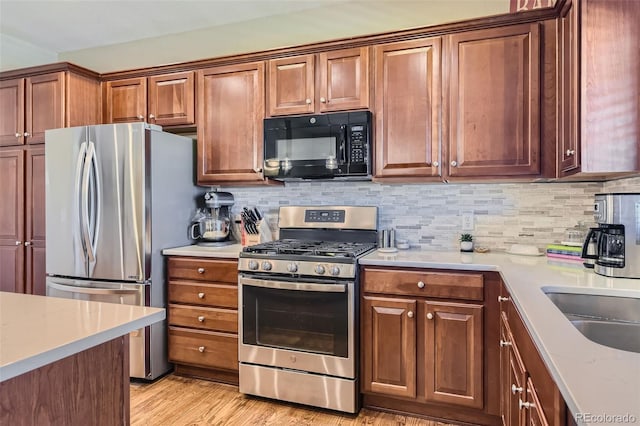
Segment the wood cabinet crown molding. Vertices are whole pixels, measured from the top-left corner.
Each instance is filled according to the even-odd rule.
[[[100,74],[96,72],[69,62],[60,62],[49,64],[0,72],[0,80],[5,80],[24,77],[45,74],[62,71],[68,71],[77,74],[96,79],[96,80],[100,78]]]

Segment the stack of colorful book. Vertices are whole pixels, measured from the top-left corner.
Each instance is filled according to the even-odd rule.
[[[578,246],[574,246],[561,244],[548,244],[546,250],[546,254],[549,258],[570,260],[581,261],[583,260],[581,256],[582,252],[582,247]]]

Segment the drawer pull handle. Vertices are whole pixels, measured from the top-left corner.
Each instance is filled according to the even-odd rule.
[[[205,352],[205,348],[204,346],[200,346],[199,348],[198,346],[198,350],[200,353],[204,353]]]
[[[197,271],[199,274],[203,274],[205,271],[205,269],[201,267],[197,269]]]
[[[510,341],[500,340],[500,346],[503,347],[508,346],[512,346],[512,343]]]
[[[198,316],[198,318],[197,318],[199,322],[204,322],[205,318],[204,316]]]
[[[523,392],[523,388],[522,387],[518,387],[514,384],[512,384],[511,389],[512,394],[521,393]]]
[[[413,311],[408,311],[407,315],[409,318],[413,318],[414,314]]]
[[[417,284],[418,288],[422,288],[421,289],[425,287],[425,283],[421,281],[420,280]]]
[[[498,302],[505,302],[510,300],[509,297],[498,296]]]
[[[199,293],[198,294],[198,298],[203,299],[204,299],[205,295],[205,293],[201,292]]]
[[[426,319],[432,320],[434,316],[433,315],[432,313],[427,313],[426,317],[428,318]]]

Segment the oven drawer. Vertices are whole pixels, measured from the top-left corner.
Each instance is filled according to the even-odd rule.
[[[189,330],[177,327],[169,327],[169,361],[180,364],[190,364],[205,367],[216,368],[234,371],[238,371],[238,335],[226,333],[197,330]]]
[[[237,309],[238,303],[238,291],[237,284],[232,285],[220,284],[212,284],[171,280],[169,283],[169,302],[220,307],[227,308]]]
[[[169,324],[175,326],[190,327],[223,332],[237,333],[238,329],[238,315],[236,310],[202,307],[175,305],[170,303],[169,308]]]
[[[177,278],[237,284],[238,273],[237,269],[238,265],[237,261],[202,258],[174,257],[168,257],[168,274],[170,279]]]
[[[408,270],[368,268],[363,271],[363,291],[367,293],[379,293],[455,299],[474,300],[483,301],[483,275],[479,273],[458,273],[430,272],[413,269]]]

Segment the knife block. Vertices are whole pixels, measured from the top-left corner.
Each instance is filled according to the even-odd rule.
[[[244,224],[243,220],[240,227],[241,231],[241,245],[244,247],[259,244],[265,242],[272,241],[273,237],[268,225],[263,218],[256,225],[259,234],[249,234],[246,230]]]

